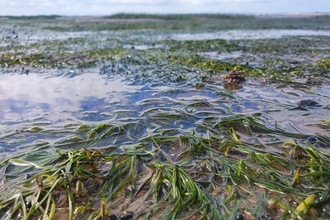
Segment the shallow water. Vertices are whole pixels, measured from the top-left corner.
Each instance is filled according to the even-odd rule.
[[[277,88],[275,84],[263,85],[252,79],[243,84],[243,88],[232,92],[235,98],[231,98],[221,95],[217,95],[217,91],[224,89],[222,81],[210,81],[205,88],[197,89],[186,86],[177,88],[166,85],[153,86],[133,84],[121,77],[116,77],[105,75],[101,75],[97,72],[77,73],[73,72],[67,75],[43,74],[32,72],[28,75],[22,74],[0,74],[0,90],[1,94],[0,101],[0,116],[2,137],[5,137],[1,151],[13,150],[13,146],[20,147],[20,141],[28,142],[55,138],[48,135],[24,135],[17,138],[7,138],[9,131],[25,129],[35,126],[41,126],[45,129],[64,128],[67,123],[86,123],[108,121],[119,119],[125,120],[145,120],[149,117],[147,112],[186,112],[191,119],[174,122],[175,126],[184,129],[195,128],[202,129],[195,123],[199,120],[216,116],[229,116],[233,114],[258,114],[269,125],[275,128],[275,124],[288,132],[329,135],[329,132],[319,127],[321,120],[329,120],[330,87],[326,85],[313,87],[309,94],[303,91],[288,87],[283,89]],[[322,105],[315,107],[310,107],[303,109],[294,109],[298,106],[297,102],[303,99],[313,99]],[[143,136],[145,127],[133,132]],[[62,133],[61,137],[66,137]]]
[[[181,34],[176,34],[172,36],[173,39],[182,41],[193,40],[210,40],[219,39],[230,40],[251,39],[270,39],[275,38],[273,39],[291,36],[330,36],[330,31],[308,30],[284,30],[286,29],[279,30],[275,30],[269,29],[271,30],[236,30],[222,31],[211,33],[203,33]]]
[[[320,125],[322,120],[328,120],[330,112],[329,105],[330,101],[329,97],[330,87],[329,85],[323,85],[321,86],[317,86],[311,89],[310,93],[307,94],[294,88],[277,89],[273,86],[255,87],[251,87],[245,86],[243,90],[237,92],[239,96],[253,103],[261,103],[264,105],[264,109],[259,108],[259,112],[264,112],[263,116],[269,124],[273,124],[277,123],[284,130],[295,133],[319,133],[323,135],[329,135],[329,132],[316,126]],[[320,103],[320,106],[316,107],[297,108],[299,100],[310,99]],[[320,96],[318,91],[322,91],[324,95]]]
[[[105,76],[102,76],[97,73],[89,73],[81,74],[70,77],[65,76],[61,77],[35,73],[31,72],[29,75],[21,74],[4,74],[0,76],[0,88],[1,96],[0,100],[1,108],[1,117],[2,122],[25,120],[29,118],[37,117],[45,113],[54,115],[61,115],[62,118],[70,116],[73,112],[94,110],[92,106],[97,105],[98,102],[109,103],[113,103],[117,102],[121,104],[126,104],[127,100],[124,95],[135,91],[142,86],[127,86],[125,82],[121,79],[112,79]]]

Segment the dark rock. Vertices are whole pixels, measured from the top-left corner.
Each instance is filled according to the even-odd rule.
[[[134,213],[129,211],[125,211],[125,212],[120,215],[119,214],[119,219],[122,220],[129,220],[133,218],[134,214]]]
[[[298,102],[298,106],[314,106],[318,107],[320,106],[319,103],[316,102],[316,101],[309,99],[304,99],[306,100],[301,100]]]

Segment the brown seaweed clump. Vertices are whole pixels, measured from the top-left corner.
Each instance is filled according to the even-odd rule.
[[[222,78],[225,82],[230,83],[235,83],[239,84],[244,82],[245,80],[246,82],[245,74],[241,72],[233,70],[226,74],[222,76]]]

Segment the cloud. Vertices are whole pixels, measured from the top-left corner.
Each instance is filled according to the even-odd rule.
[[[14,6],[18,5],[17,4],[15,1],[11,1],[10,0],[9,5]]]
[[[109,5],[107,6],[116,5],[146,5],[144,6],[151,5],[177,5],[186,4],[190,5],[203,4],[216,4],[232,2],[252,2],[257,1],[264,2],[275,1],[273,0],[69,0],[71,1],[63,0],[26,0],[28,1],[20,0],[10,1],[10,4],[21,5],[37,5],[41,6],[54,5],[65,5],[73,7],[76,5],[84,5],[88,8],[88,5]],[[3,3],[8,3],[8,1],[0,1]]]
[[[313,3],[309,0],[68,0],[0,0],[0,15],[38,15],[42,14],[77,15],[107,15],[120,12],[151,13],[264,13],[286,13],[291,12],[296,13],[317,12],[326,12],[330,10],[328,0],[313,0]]]

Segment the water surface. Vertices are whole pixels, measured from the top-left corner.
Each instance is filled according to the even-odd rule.
[[[230,40],[251,39],[270,39],[274,38],[275,39],[284,37],[295,36],[330,36],[330,31],[312,30],[284,30],[286,29],[279,30],[275,30],[269,29],[271,30],[238,30],[220,31],[212,33],[208,33],[176,34],[172,36],[173,39],[182,41],[193,40],[210,40],[219,39]]]

